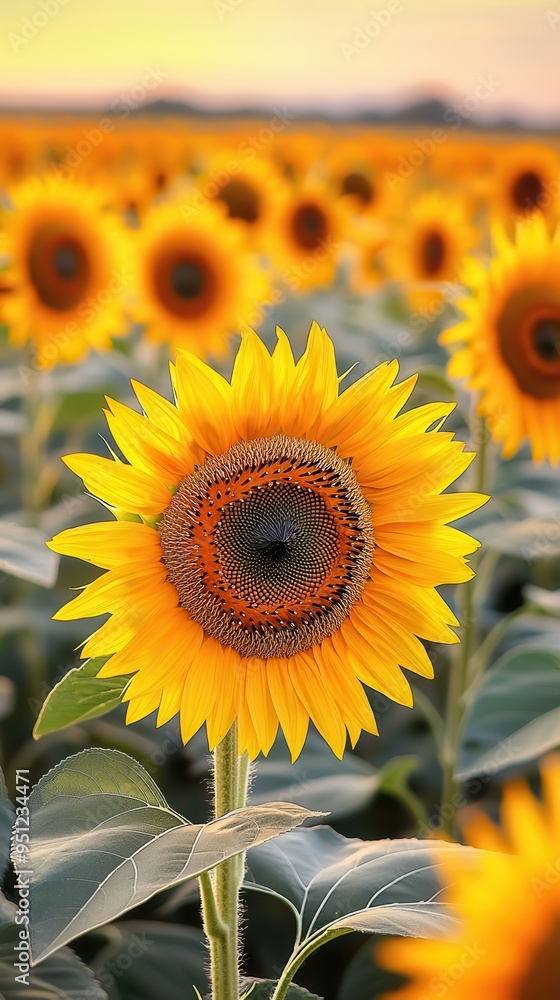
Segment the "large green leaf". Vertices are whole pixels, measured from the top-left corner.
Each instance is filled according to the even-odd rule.
[[[35,963],[81,934],[118,917],[159,892],[201,874],[226,859],[298,825],[314,814],[293,804],[275,803],[241,809],[204,825],[193,825],[170,809],[151,777],[137,762],[117,751],[92,749],[81,752],[58,765],[39,782],[30,795],[31,825],[30,866],[33,873],[31,883],[31,940]]]
[[[15,946],[20,942],[19,933],[21,929],[11,924],[0,927],[0,997],[5,1000],[74,1000],[107,1000],[107,994],[96,979],[91,970],[86,967],[70,949],[64,947],[57,954],[46,959],[38,969],[30,969],[27,981],[16,982],[14,977],[25,975],[25,968],[19,969],[14,966]],[[20,951],[20,958],[25,953]]]
[[[439,898],[448,883],[442,872],[442,856],[456,854],[467,865],[478,853],[472,848],[445,842],[409,840],[370,842],[347,840],[328,828],[289,833],[275,842],[250,851],[247,886],[274,896],[288,904],[295,916],[297,929],[295,944],[284,973],[289,979],[304,958],[330,939],[353,930],[389,934],[434,937],[453,929],[456,918]]]
[[[98,658],[86,661],[83,665],[72,669],[59,681],[48,695],[42,707],[32,733],[36,739],[49,733],[55,732],[75,724],[104,715],[119,705],[130,677],[98,678],[97,675],[107,658]]]
[[[5,521],[0,521],[0,569],[6,573],[48,588],[53,587],[56,581],[59,557],[45,546],[47,535],[37,529],[25,527],[17,524]]]
[[[447,906],[438,900],[442,886],[438,879],[442,854],[458,853],[466,861],[474,855],[474,849],[445,842],[410,840],[363,841],[346,839],[327,827],[289,833],[277,841],[254,849],[249,854],[247,886],[276,896],[289,904],[295,916],[297,927],[295,954],[314,940],[317,947],[330,937],[350,930],[429,937],[437,935],[450,928],[454,920]]]
[[[203,932],[195,928],[151,921],[123,921],[108,927],[108,943],[96,955],[91,964],[94,974],[105,989],[110,1000],[153,1000],[158,997],[163,997],[167,1000],[195,1000],[195,987],[202,995],[208,989],[208,982],[206,973],[207,957],[207,942]]]
[[[458,759],[457,777],[464,780],[479,775],[496,773],[508,767],[533,760],[560,744],[560,655],[553,650],[525,648],[506,652],[483,678],[470,703],[461,734]]]

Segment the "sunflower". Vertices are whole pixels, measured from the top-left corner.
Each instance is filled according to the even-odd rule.
[[[127,332],[122,300],[130,284],[129,253],[126,235],[117,218],[106,212],[104,194],[91,186],[50,177],[27,182],[13,193],[14,210],[5,214],[7,250],[11,261],[3,278],[11,291],[2,297],[1,317],[9,327],[10,341],[18,346],[33,339],[36,349],[36,365],[45,368],[61,362],[73,362],[84,356],[90,347],[105,350],[110,349],[112,337]]]
[[[376,733],[376,724],[360,681],[404,705],[412,705],[412,693],[400,666],[430,678],[433,666],[418,637],[448,643],[459,641],[450,626],[459,624],[434,587],[464,581],[473,575],[464,558],[479,546],[471,537],[445,524],[480,506],[486,498],[472,493],[440,495],[468,466],[473,456],[439,427],[454,406],[431,403],[397,416],[413,389],[415,377],[394,386],[398,363],[383,364],[340,394],[333,346],[325,331],[313,324],[305,353],[296,365],[282,330],[272,357],[252,330],[244,333],[230,383],[191,354],[180,350],[172,375],[177,400],[174,406],[141,384],[133,385],[144,415],[110,400],[106,419],[127,462],[88,455],[69,456],[66,463],[120,520],[65,530],[50,543],[55,551],[85,559],[108,570],[54,616],[62,620],[110,613],[114,616],[87,640],[82,656],[110,656],[99,676],[136,673],[125,691],[130,723],[158,710],[158,725],[179,713],[185,743],[206,722],[210,747],[217,745],[237,718],[241,745],[253,757],[270,750],[280,723],[294,760],[301,751],[310,718],[338,757],[343,753],[347,730],[354,745],[362,729]]]
[[[275,209],[266,249],[272,264],[292,291],[304,292],[331,284],[335,275],[343,239],[348,226],[349,216],[339,201],[333,200],[330,190],[320,182],[308,180],[294,188],[287,188],[275,203]]]
[[[248,250],[240,227],[226,218],[224,211],[206,201],[202,206],[188,205],[165,204],[155,208],[145,217],[143,228],[138,237],[138,276],[139,299],[133,310],[134,319],[148,324],[148,337],[157,342],[169,342],[175,350],[183,346],[200,357],[222,356],[227,352],[232,332],[258,315],[259,306],[269,295],[269,285],[266,275],[255,256]]]
[[[255,150],[248,146],[246,150],[241,144],[241,154],[237,151],[223,152],[211,158],[203,173],[197,180],[196,187],[203,197],[220,202],[225,208],[229,218],[238,220],[246,229],[246,233],[253,246],[258,247],[271,224],[275,201],[280,197],[284,183],[274,163],[268,160],[250,158],[251,151],[256,158]]]
[[[501,227],[494,226],[495,256],[487,270],[480,262],[469,260],[464,272],[464,281],[473,295],[458,302],[467,318],[464,322],[442,334],[441,340],[456,350],[449,367],[451,376],[467,379],[468,387],[479,394],[479,412],[486,418],[492,436],[503,444],[503,455],[508,458],[513,456],[525,439],[530,439],[534,460],[540,461],[546,458],[555,465],[560,457],[560,289],[558,278],[560,271],[560,228],[550,237],[544,217],[535,214],[516,227],[516,239],[512,242]]]
[[[477,860],[475,871],[442,855],[441,864],[444,873],[452,882],[447,901],[462,917],[460,927],[450,938],[434,941],[399,939],[385,942],[378,951],[383,964],[411,978],[411,982],[400,991],[391,994],[391,1000],[424,1000],[428,995],[448,997],[452,1000],[550,1000],[558,996],[560,977],[560,879],[558,870],[560,847],[560,758],[554,757],[542,764],[542,775],[545,803],[540,805],[521,781],[506,788],[502,808],[505,833],[500,833],[482,816],[471,824],[469,833],[486,852]]]
[[[360,214],[366,212],[375,217],[385,210],[389,196],[389,188],[379,168],[373,168],[374,158],[362,140],[356,138],[351,141],[347,139],[338,141],[328,156],[327,167],[334,196],[351,200],[353,210]]]
[[[457,281],[460,266],[465,253],[472,247],[476,240],[476,232],[469,222],[465,203],[460,198],[434,191],[423,195],[414,200],[410,206],[402,211],[402,222],[396,226],[394,240],[387,252],[386,259],[388,269],[393,278],[406,283],[406,294],[411,310],[427,311],[443,298],[442,284]]]
[[[557,217],[559,204],[558,191],[558,184],[560,173],[560,161],[555,151],[540,144],[535,143],[516,146],[511,149],[502,149],[496,159],[496,173],[491,205],[495,212],[501,212],[504,221],[512,221],[539,211],[548,216]]]

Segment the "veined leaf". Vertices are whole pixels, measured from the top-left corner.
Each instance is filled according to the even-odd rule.
[[[467,861],[477,853],[474,849],[441,841],[400,840],[366,841],[348,840],[327,827],[288,833],[279,840],[252,850],[249,855],[247,886],[275,896],[288,904],[296,917],[297,933],[293,957],[313,942],[317,948],[328,939],[351,930],[426,937],[436,936],[450,929],[455,920],[448,907],[439,899],[443,886],[439,878],[442,854],[458,853]]]
[[[107,658],[96,658],[86,661],[83,665],[71,669],[55,686],[48,695],[41,709],[32,734],[35,739],[78,723],[107,714],[121,703],[124,691],[131,677],[99,678],[96,676]]]
[[[170,809],[151,777],[137,762],[116,750],[86,750],[59,764],[44,777],[32,791],[29,803],[31,815],[30,867],[31,941],[35,964],[78,936],[117,917],[162,891],[205,872],[222,861],[300,824],[314,813],[289,803],[274,803],[237,810],[207,824],[194,825]]]

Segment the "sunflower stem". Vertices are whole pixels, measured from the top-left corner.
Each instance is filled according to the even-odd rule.
[[[211,876],[201,877],[201,890],[204,927],[210,943],[212,995],[213,1000],[239,1000],[239,927],[240,917],[239,896],[244,870],[244,854],[227,859],[217,866]],[[237,726],[235,722],[227,735],[214,751],[214,815],[218,818],[245,805],[248,780],[248,755],[239,756]]]
[[[336,928],[338,929],[328,931],[318,937],[315,937],[304,947],[291,956],[277,984],[274,992],[272,996],[272,1000],[285,1000],[294,977],[305,960],[319,947],[331,940],[349,933],[349,928]]]

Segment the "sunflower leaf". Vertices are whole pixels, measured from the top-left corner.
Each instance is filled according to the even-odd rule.
[[[21,962],[22,970],[14,966],[15,956],[14,947],[20,940],[18,927],[11,923],[0,928],[0,996],[5,1000],[19,1000],[23,997],[27,997],[31,1000],[85,1000],[107,1000],[107,994],[95,977],[92,971],[68,948],[61,949],[56,956],[51,956],[36,970],[30,970],[26,976],[24,968],[25,963]],[[15,981],[15,977],[22,975],[26,977],[19,982]],[[20,958],[24,957],[20,950]]]
[[[275,803],[241,809],[206,824],[193,825],[170,808],[150,776],[136,761],[117,751],[90,749],[69,758],[51,770],[33,789],[29,801],[31,819],[29,860],[31,876],[30,899],[32,918],[30,928],[34,964],[81,934],[114,919],[158,893],[208,871],[218,863],[297,826],[315,814],[289,803]]]
[[[457,778],[465,780],[476,776],[494,774],[506,768],[533,760],[560,744],[560,656],[554,649],[526,648],[506,652],[487,673],[478,687],[470,703],[460,738]]]
[[[95,658],[87,661],[82,665],[72,669],[56,684],[47,697],[41,709],[33,731],[33,737],[37,739],[47,734],[55,732],[75,724],[107,714],[121,703],[123,693],[131,678],[123,676],[112,678],[98,678],[97,675],[107,658]]]
[[[434,937],[450,929],[454,920],[449,908],[438,899],[442,886],[438,878],[441,853],[458,853],[466,861],[477,853],[474,849],[441,841],[399,840],[371,841],[349,840],[327,827],[288,833],[280,840],[252,849],[249,853],[246,887],[272,895],[284,901],[294,911],[297,927],[297,945],[291,958],[294,962],[302,948],[318,947],[330,939],[353,930],[407,936]]]

